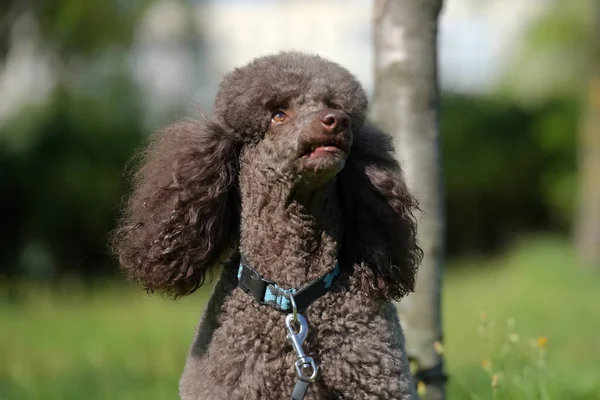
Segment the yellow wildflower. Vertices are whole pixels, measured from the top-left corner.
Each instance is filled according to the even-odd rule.
[[[492,363],[490,359],[486,359],[482,360],[481,364],[484,370],[489,371],[492,369]]]
[[[415,374],[418,369],[418,364],[416,360],[410,360],[409,365],[409,366],[411,373]]]
[[[548,341],[547,337],[543,336],[542,336],[537,339],[536,343],[539,349],[540,348],[546,348],[548,345]]]
[[[419,381],[417,385],[417,391],[418,395],[422,397],[425,395],[426,391],[426,386],[424,382],[423,381]]]
[[[496,374],[495,373],[492,377],[491,387],[494,389],[496,389],[498,387],[499,383],[499,376]]]

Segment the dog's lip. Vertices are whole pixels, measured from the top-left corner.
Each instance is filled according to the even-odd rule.
[[[330,138],[332,139],[316,142],[307,143],[303,152],[303,156],[310,156],[316,153],[332,153],[339,152],[348,153],[349,149],[348,141],[336,138]]]
[[[321,156],[327,154],[344,153],[342,150],[335,146],[319,146],[312,150],[308,156],[310,158]]]

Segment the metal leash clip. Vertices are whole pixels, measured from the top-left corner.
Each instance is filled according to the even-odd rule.
[[[315,381],[318,373],[318,369],[316,364],[312,357],[307,356],[303,350],[302,345],[306,338],[308,333],[308,325],[304,316],[298,313],[293,296],[290,294],[289,296],[292,306],[293,313],[286,316],[285,324],[288,331],[287,339],[291,342],[292,346],[298,357],[295,363],[296,371],[301,381],[313,383]],[[295,331],[292,323],[297,322],[300,328],[298,332]],[[310,375],[305,374],[305,370],[310,370],[311,371]]]

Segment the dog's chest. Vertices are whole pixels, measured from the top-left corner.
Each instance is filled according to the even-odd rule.
[[[305,313],[309,326],[309,332],[303,347],[307,355],[314,358],[319,368],[319,380],[311,385],[307,399],[359,398],[400,398],[394,394],[401,393],[401,381],[396,378],[402,375],[402,356],[398,340],[399,329],[389,317],[386,304],[366,299],[357,294],[346,293],[329,293],[316,301]],[[286,336],[285,314],[256,303],[240,290],[235,290],[223,305],[217,328],[204,358],[204,372],[210,376],[210,381],[222,385],[222,390],[227,390],[229,398],[260,399],[288,399],[297,378],[295,373],[294,362],[298,358]],[[370,381],[370,385],[364,386],[365,380]]]

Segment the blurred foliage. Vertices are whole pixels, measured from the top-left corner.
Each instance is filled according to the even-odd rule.
[[[519,41],[514,42],[513,58],[507,59],[507,68],[497,92],[490,98],[446,98],[442,109],[444,128],[444,152],[447,184],[448,240],[450,250],[488,250],[513,238],[524,230],[555,230],[565,233],[571,230],[577,193],[577,140],[582,110],[582,95],[594,45],[593,30],[593,2],[589,0],[552,0],[541,4],[540,12],[524,30]]]
[[[515,43],[516,55],[509,63],[509,67],[500,87],[500,93],[510,98],[528,102],[542,102],[549,98],[562,98],[577,97],[584,86],[592,49],[596,40],[593,36],[593,0],[551,0],[548,5],[527,27],[520,41]]]
[[[87,55],[96,51],[103,51],[109,46],[127,45],[131,40],[136,26],[134,22],[139,20],[140,16],[149,0],[56,0],[43,2],[31,10],[40,24],[40,28],[44,35],[50,38],[45,40],[62,57],[77,55]]]
[[[513,68],[508,70],[500,93],[506,97],[523,103],[540,104],[552,99],[582,99],[580,125],[575,135],[578,139],[578,167],[577,177],[573,176],[570,181],[578,183],[566,185],[564,180],[546,180],[546,185],[553,185],[552,196],[565,199],[569,185],[577,194],[577,209],[573,213],[573,237],[582,260],[586,260],[587,266],[600,265],[600,181],[598,177],[600,166],[600,120],[597,116],[600,112],[598,86],[595,82],[600,79],[600,0],[578,0],[566,1],[554,0],[542,4],[546,5],[525,32]],[[564,130],[561,135],[565,136],[570,133]],[[546,129],[552,129],[553,125],[547,124]]]
[[[121,172],[133,149],[144,138],[141,126],[139,104],[135,88],[127,77],[118,76],[108,80],[101,90],[93,93],[77,93],[58,88],[41,104],[23,109],[0,128],[0,161],[3,173],[0,177],[0,218],[3,222],[0,247],[3,257],[2,262],[9,271],[19,267],[26,275],[46,277],[58,272],[81,270],[85,275],[106,267],[106,235],[113,228],[116,209],[126,189]]]
[[[518,235],[528,231],[546,230],[567,231],[573,210],[576,160],[575,136],[579,111],[578,104],[565,100],[554,100],[532,107],[520,106],[502,99],[479,98],[470,96],[446,95],[442,99],[442,119],[444,170],[446,182],[447,240],[449,251],[455,254],[461,251],[490,251],[513,240]]]
[[[10,32],[14,22],[22,16],[30,14],[35,20],[43,38],[45,48],[49,48],[56,55],[58,60],[64,61],[68,58],[76,56],[88,56],[94,53],[105,51],[109,47],[127,46],[131,42],[136,25],[146,6],[150,4],[153,0],[57,0],[40,2],[27,0],[5,0],[0,3],[0,60],[7,54],[10,47]]]
[[[91,276],[106,272],[109,264],[106,244],[109,231],[113,228],[118,206],[126,190],[126,184],[122,177],[122,170],[134,149],[144,138],[141,98],[127,61],[128,53],[140,18],[152,0],[91,0],[87,1],[67,0],[40,2],[10,0],[0,5],[0,58],[9,57],[14,35],[24,34],[13,29],[24,17],[35,27],[32,39],[51,56],[51,73],[56,79],[48,96],[25,105],[0,123],[0,218],[2,225],[0,232],[0,273],[9,276],[18,275],[45,278],[68,272]]]

